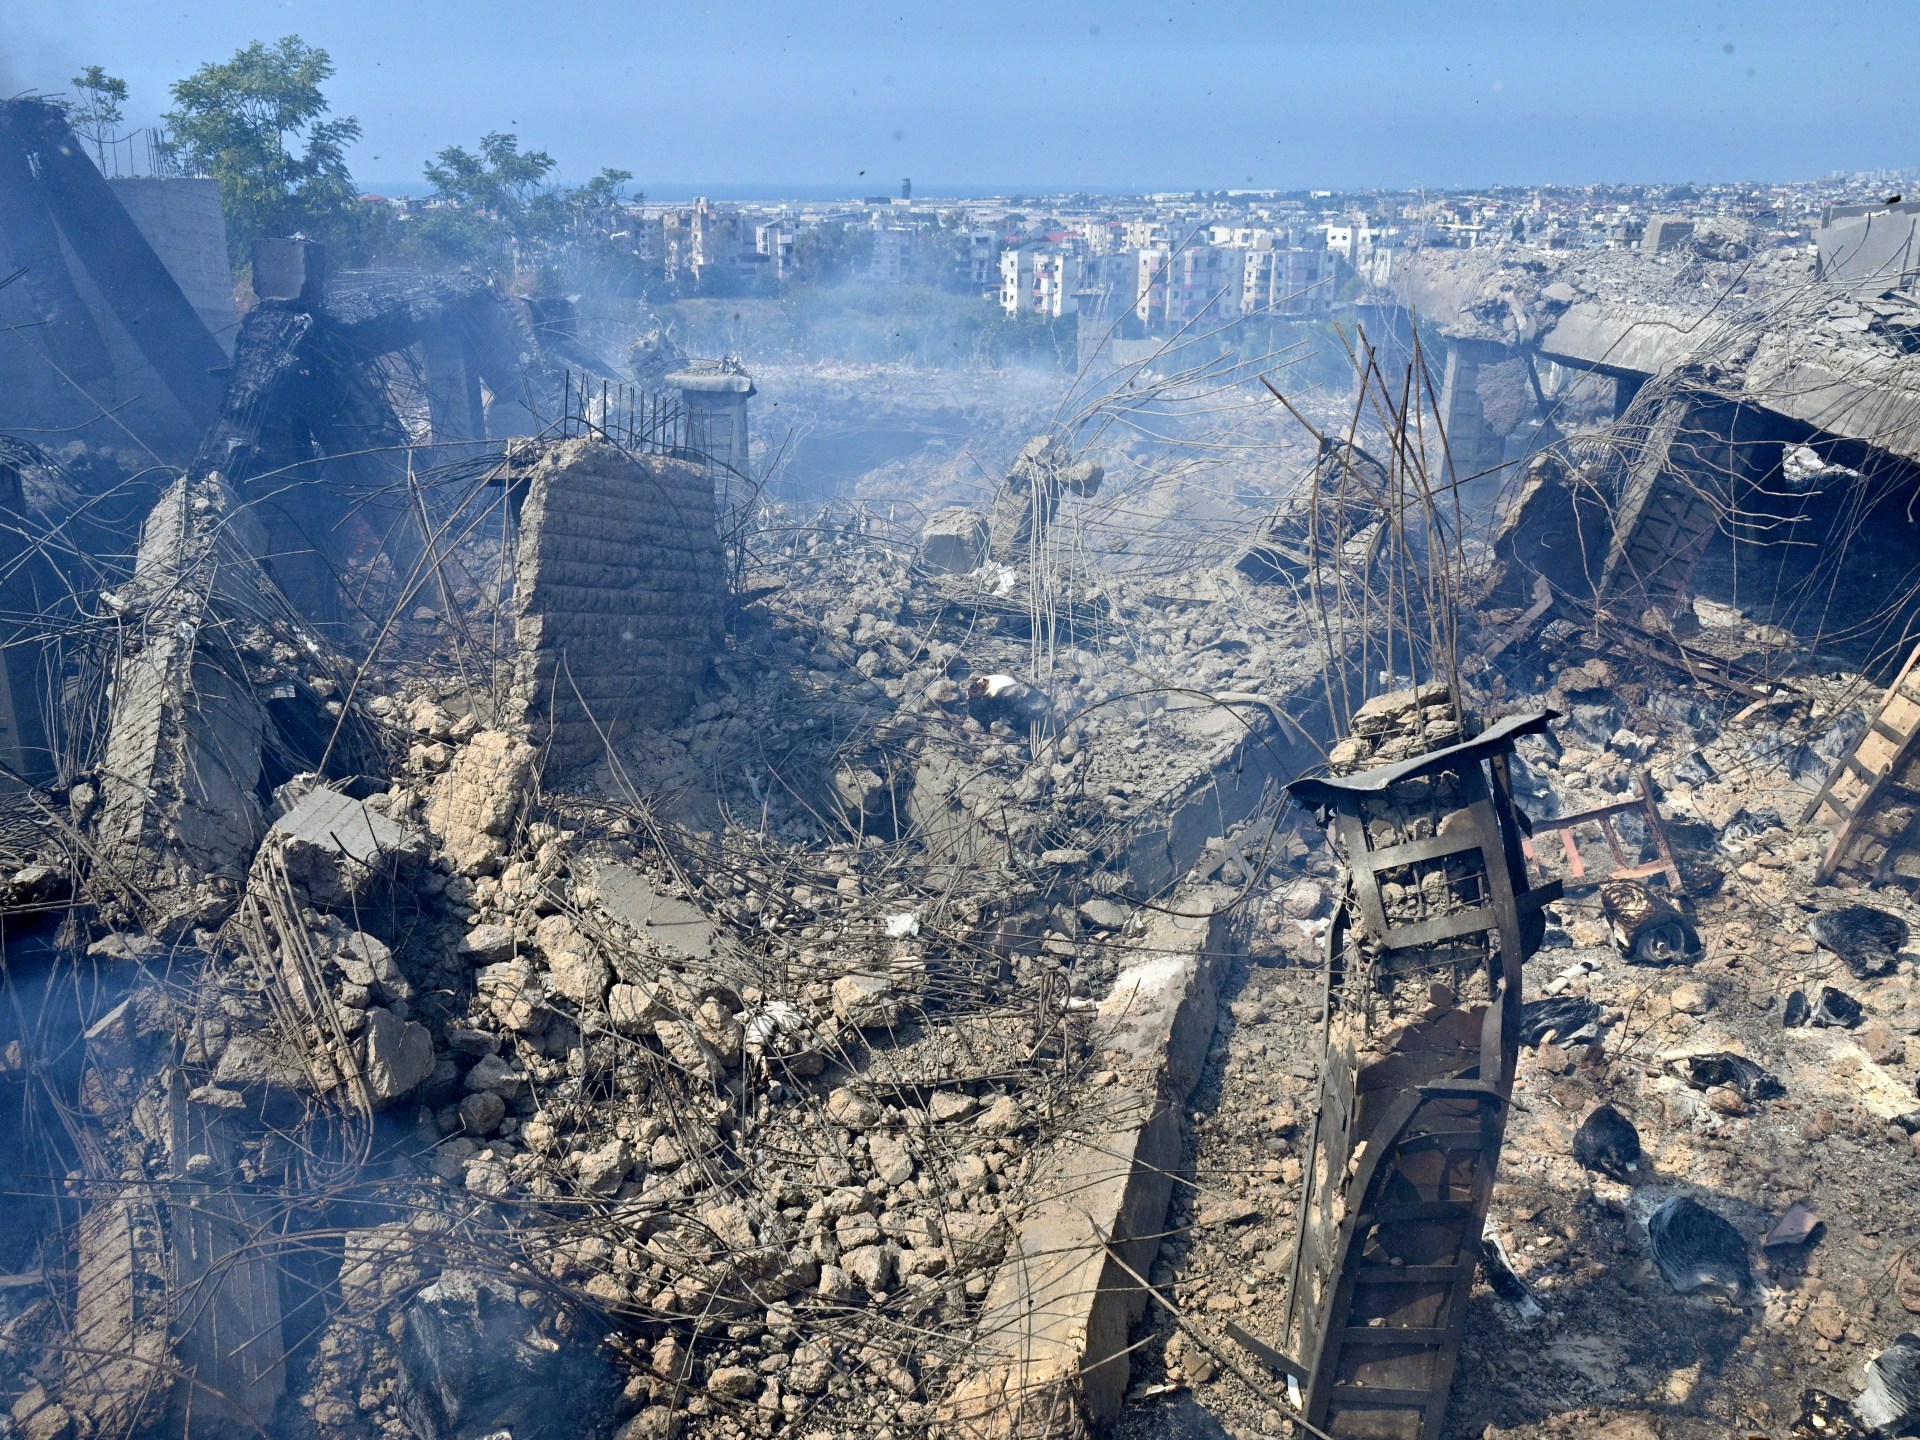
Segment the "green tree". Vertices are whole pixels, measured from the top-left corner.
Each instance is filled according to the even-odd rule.
[[[174,146],[188,162],[219,180],[234,260],[243,263],[255,239],[298,232],[352,249],[358,243],[363,217],[344,153],[362,132],[356,119],[327,117],[331,109],[321,87],[335,72],[327,52],[288,35],[271,46],[255,41],[225,62],[207,64],[171,87],[176,109],[166,116]]]
[[[124,79],[110,75],[100,65],[90,65],[70,82],[79,97],[67,107],[70,123],[77,134],[94,145],[98,165],[105,169],[104,145],[113,139],[123,116],[123,106],[128,94],[128,86]]]
[[[491,131],[481,138],[476,152],[459,145],[445,148],[423,170],[440,205],[428,211],[418,224],[418,235],[429,251],[443,261],[515,273],[534,248],[535,233],[553,226],[560,218],[541,186],[557,162],[543,150],[522,151],[516,134]]]
[[[532,150],[521,152],[516,134],[492,131],[481,138],[477,155],[460,146],[447,147],[425,167],[425,178],[433,185],[435,197],[508,219],[525,210],[546,176],[553,170],[556,161],[544,151]]]
[[[816,285],[844,281],[864,267],[872,257],[873,233],[864,227],[854,227],[839,221],[829,221],[796,236],[792,252],[790,274],[795,284]]]

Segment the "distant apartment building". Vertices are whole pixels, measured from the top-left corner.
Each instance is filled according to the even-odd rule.
[[[743,239],[744,225],[739,214],[716,208],[702,196],[689,208],[663,215],[661,223],[662,256],[669,279],[684,267],[697,281],[714,268],[737,263],[743,255],[753,253]]]
[[[877,285],[898,286],[906,284],[911,274],[915,236],[913,229],[897,226],[886,226],[874,230],[873,248],[867,269],[868,279]]]
[[[660,261],[665,253],[665,242],[663,216],[649,215],[637,207],[628,211],[625,227],[634,255],[645,261]]]
[[[1351,218],[1329,223],[1325,226],[1326,248],[1333,254],[1353,265],[1357,265],[1371,247],[1372,232],[1365,218]]]
[[[795,233],[791,224],[783,219],[755,225],[755,251],[770,267],[774,276],[782,280],[787,278],[791,270]]]
[[[988,229],[970,229],[961,238],[956,259],[957,281],[961,289],[967,293],[987,297],[995,295],[999,273],[1000,241],[995,231]]]
[[[1030,245],[1004,251],[1000,257],[1000,304],[1009,315],[1034,314],[1055,318],[1076,313],[1076,293],[1080,287],[1081,269],[1079,256],[1065,247]]]
[[[1249,251],[1237,248],[1190,244],[1164,256],[1158,324],[1170,331],[1240,313],[1245,287],[1245,272]]]
[[[1298,243],[1306,237],[1291,237],[1284,232],[1260,236],[1263,241],[1247,249],[1241,305],[1241,313],[1292,316],[1324,314],[1330,307],[1335,269],[1333,258],[1324,243]]]

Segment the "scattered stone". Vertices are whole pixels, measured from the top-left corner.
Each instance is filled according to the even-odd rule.
[[[900,1140],[886,1135],[873,1135],[869,1141],[869,1156],[876,1175],[890,1187],[898,1187],[912,1178],[915,1170],[914,1156]]]
[[[892,1283],[895,1265],[895,1252],[889,1244],[873,1244],[849,1250],[843,1255],[841,1264],[847,1274],[870,1293],[882,1293],[888,1290]]]
[[[510,927],[498,924],[482,924],[470,929],[459,946],[458,954],[472,965],[489,965],[510,959],[515,950],[515,935]]]
[[[1002,1095],[994,1100],[973,1122],[975,1130],[982,1135],[995,1137],[1009,1135],[1018,1130],[1024,1121],[1018,1101],[1012,1095]]]
[[[885,1029],[897,1026],[904,1007],[904,998],[897,991],[891,979],[883,975],[854,974],[841,977],[832,985],[832,1001],[834,1013],[849,1024],[862,1029]]]
[[[1712,998],[1707,986],[1698,982],[1686,982],[1672,989],[1669,995],[1669,1003],[1674,1012],[1695,1016],[1703,1015],[1711,1008]]]
[[[631,1166],[631,1155],[624,1140],[616,1139],[581,1154],[577,1163],[579,1183],[583,1189],[593,1194],[607,1196],[616,1192],[624,1181]]]
[[[759,1375],[753,1370],[740,1366],[727,1366],[716,1369],[709,1378],[707,1388],[710,1393],[724,1400],[739,1401],[757,1392],[761,1384]]]

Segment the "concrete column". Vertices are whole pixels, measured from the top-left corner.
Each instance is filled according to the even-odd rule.
[[[18,468],[0,450],[0,762],[6,773],[0,775],[0,792],[16,789],[18,779],[40,784],[54,778],[55,765],[42,698],[44,644],[35,631],[40,604],[34,579],[34,563],[25,532],[23,486]]]
[[[486,424],[478,377],[471,370],[462,337],[449,324],[430,326],[422,336],[421,346],[427,402],[433,439],[437,444],[483,438]]]
[[[1463,479],[1500,464],[1504,456],[1504,442],[1488,427],[1479,391],[1481,367],[1511,358],[1510,347],[1495,341],[1456,339],[1449,344],[1440,399],[1441,418],[1452,457],[1454,472]]]
[[[666,383],[679,391],[688,416],[688,445],[692,448],[744,475],[749,473],[748,398],[757,393],[749,376],[735,371],[702,368],[681,371],[666,376]]]

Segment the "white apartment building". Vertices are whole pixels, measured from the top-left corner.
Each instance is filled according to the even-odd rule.
[[[764,256],[771,265],[773,273],[779,279],[787,279],[791,266],[795,235],[792,225],[783,219],[760,224],[755,226],[755,249],[757,254]]]
[[[1025,246],[1001,252],[1000,260],[1000,303],[1009,315],[1029,313],[1055,318],[1077,313],[1076,295],[1080,279],[1080,259],[1072,250],[1059,247]]]
[[[895,286],[904,285],[910,276],[915,233],[911,228],[889,226],[875,230],[873,249],[868,268],[868,278],[877,284]]]
[[[1324,313],[1330,308],[1335,263],[1326,245],[1288,242],[1302,238],[1279,231],[1263,235],[1260,242],[1248,248],[1241,305],[1241,313],[1298,316]]]
[[[1240,312],[1240,301],[1246,292],[1246,258],[1251,252],[1224,246],[1186,246],[1162,258],[1164,295],[1159,323],[1172,330]]]

